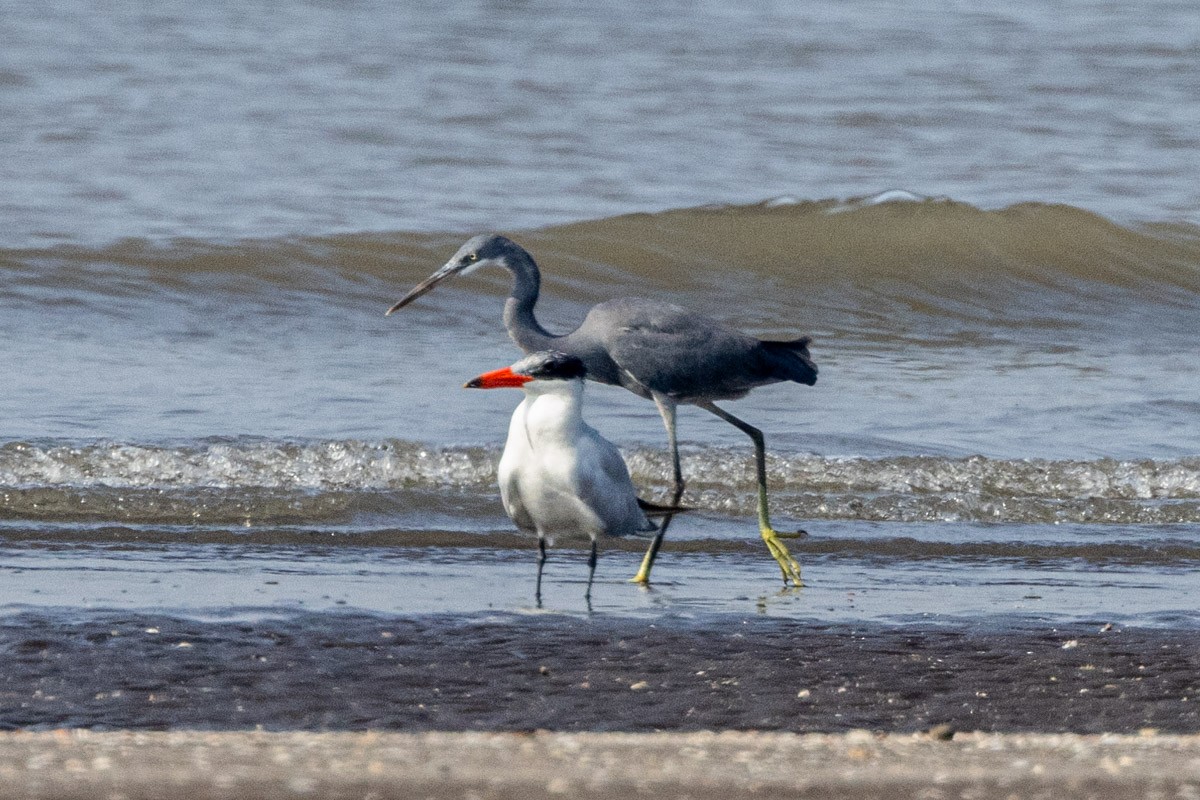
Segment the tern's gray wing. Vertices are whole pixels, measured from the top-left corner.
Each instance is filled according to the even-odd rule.
[[[579,443],[580,465],[576,490],[578,497],[603,521],[607,534],[620,535],[655,530],[654,524],[650,522],[638,505],[636,493],[625,462],[617,447],[589,426],[585,426],[585,432]]]

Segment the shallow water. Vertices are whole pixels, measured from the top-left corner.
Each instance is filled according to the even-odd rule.
[[[516,393],[461,391],[464,380],[517,358],[498,321],[508,277],[484,272],[443,287],[388,319],[381,313],[478,229],[503,229],[531,250],[545,271],[540,316],[555,331],[575,325],[592,303],[630,293],[681,303],[767,338],[812,333],[819,384],[764,387],[729,408],[766,431],[778,526],[810,533],[794,543],[810,586],[785,595],[754,531],[750,449],[742,434],[695,408],[680,411],[691,514],[673,523],[653,592],[626,585],[643,542],[606,546],[592,603],[594,613],[665,619],[724,613],[909,624],[968,619],[1099,620],[1194,627],[1200,514],[1200,224],[1195,153],[1200,122],[1200,31],[1190,4],[1073,2],[1067,11],[1022,2],[991,13],[934,3],[905,10],[610,6],[606,11],[482,2],[452,8],[303,2],[282,10],[262,4],[123,6],[101,16],[63,3],[29,4],[0,16],[0,214],[0,354],[5,370],[0,402],[0,612],[158,610],[203,617],[344,609],[386,614],[525,612],[532,603],[532,542],[511,532],[494,491],[495,465]],[[666,493],[665,436],[652,406],[617,389],[588,387],[587,419],[622,446],[638,485],[652,498]],[[550,560],[546,610],[584,614],[582,552],[565,548]]]
[[[540,606],[532,596],[533,549],[379,545],[163,545],[85,544],[4,547],[0,605],[7,613],[48,612],[75,619],[82,610],[136,612],[211,620],[258,620],[298,612],[354,611],[397,616],[452,614],[469,617],[487,613],[598,615],[672,622],[735,615],[854,624],[944,625],[991,620],[993,625],[1100,623],[1195,630],[1200,620],[1194,609],[1195,565],[1108,557],[1062,559],[1015,546],[1005,555],[962,554],[953,546],[923,557],[897,553],[914,547],[906,542],[888,552],[800,553],[812,584],[801,589],[778,589],[778,570],[768,558],[743,547],[724,553],[692,544],[681,553],[667,551],[655,565],[655,583],[649,590],[626,582],[637,569],[641,554],[624,550],[602,556],[590,599],[586,598],[586,559],[583,550],[558,550],[547,563]],[[922,542],[920,529],[904,532]]]

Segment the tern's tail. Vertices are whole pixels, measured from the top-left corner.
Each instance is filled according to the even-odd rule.
[[[637,497],[637,502],[640,509],[649,516],[663,516],[671,514],[687,512],[693,510],[689,507],[677,506],[667,506],[655,504]]]
[[[791,341],[762,341],[774,369],[774,375],[781,380],[789,380],[811,386],[816,383],[818,371],[816,364],[811,358],[808,347],[812,337],[804,336]]]

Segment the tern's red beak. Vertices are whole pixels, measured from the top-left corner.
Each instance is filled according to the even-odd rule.
[[[485,373],[465,383],[463,388],[477,388],[488,389],[509,387],[514,388],[519,388],[533,379],[531,376],[514,373],[510,367],[506,367]]]

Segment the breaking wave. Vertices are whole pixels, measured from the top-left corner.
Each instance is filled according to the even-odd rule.
[[[436,504],[464,494],[494,494],[498,448],[432,448],[403,440],[284,442],[253,439],[212,441],[173,447],[114,443],[67,445],[56,443],[12,442],[0,447],[0,517],[10,520],[108,520],[178,524],[243,522],[248,524],[346,518],[363,513],[394,514],[415,503]],[[924,522],[1097,523],[1159,524],[1200,522],[1200,460],[1016,460],[922,456],[879,458],[829,458],[812,455],[771,457],[772,505],[777,513],[800,519]],[[685,449],[686,503],[703,511],[741,515],[754,514],[755,483],[749,454],[734,448]],[[649,497],[666,495],[670,463],[664,450],[638,449],[625,453],[635,481]]]

